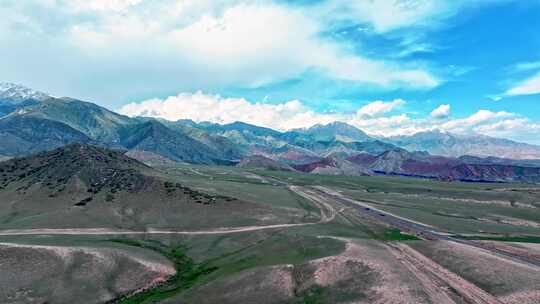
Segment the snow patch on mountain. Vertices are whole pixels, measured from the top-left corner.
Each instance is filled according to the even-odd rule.
[[[11,83],[7,83],[3,82],[5,83],[0,83],[0,100],[9,103],[16,104],[23,101],[30,100],[43,100],[51,97],[43,92],[38,91],[19,85]]]

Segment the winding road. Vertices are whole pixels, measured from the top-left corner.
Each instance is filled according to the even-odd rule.
[[[452,234],[427,225],[404,218],[396,215],[373,207],[366,203],[349,198],[334,190],[325,187],[317,186],[312,188],[318,190],[319,195],[329,201],[333,201],[338,202],[346,206],[354,208],[358,213],[372,218],[408,233],[413,234],[425,240],[438,240],[449,241],[474,247],[504,257],[508,258],[514,261],[536,267],[540,267],[540,260],[530,257],[514,254],[494,248],[478,241],[470,240],[459,238]]]
[[[137,235],[154,234],[187,235],[205,235],[226,234],[274,229],[278,229],[305,226],[326,223],[334,220],[338,212],[330,203],[327,203],[325,199],[320,197],[313,189],[295,186],[291,186],[290,189],[296,193],[312,202],[320,211],[320,220],[316,222],[284,224],[279,224],[259,226],[225,227],[206,230],[186,231],[156,229],[138,230],[140,231],[106,228],[77,228],[55,229],[18,229],[0,230],[0,236],[31,235]]]
[[[367,203],[351,199],[332,189],[320,186],[311,187],[288,185],[290,190],[312,202],[320,211],[320,220],[316,222],[304,223],[279,224],[259,226],[224,227],[206,230],[184,231],[173,230],[151,229],[139,231],[104,228],[80,228],[58,229],[20,229],[0,230],[0,236],[27,235],[133,235],[156,234],[185,235],[209,235],[239,233],[272,229],[279,229],[321,224],[333,221],[339,212],[336,204],[354,209],[361,215],[370,217],[404,232],[412,234],[426,240],[441,240],[454,242],[470,246],[532,266],[540,267],[540,260],[533,258],[509,253],[477,241],[462,239],[442,230],[375,208]]]

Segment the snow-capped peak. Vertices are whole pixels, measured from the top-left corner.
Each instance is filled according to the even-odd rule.
[[[11,83],[0,83],[0,99],[10,101],[8,102],[16,103],[21,101],[30,100],[43,100],[49,98],[50,96],[42,92],[36,91],[26,87],[19,85]]]

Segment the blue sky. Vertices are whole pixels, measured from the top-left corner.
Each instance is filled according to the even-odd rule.
[[[5,0],[0,3],[0,81],[14,82],[57,95],[85,99],[129,115],[147,115],[171,119],[188,118],[221,122],[240,120],[279,129],[289,129],[340,120],[353,124],[374,135],[398,135],[436,129],[459,133],[477,133],[540,144],[540,1],[483,0],[421,1],[364,0],[354,1],[336,0],[296,1],[274,0],[39,0],[27,1]]]

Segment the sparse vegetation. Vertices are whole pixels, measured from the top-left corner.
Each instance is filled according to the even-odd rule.
[[[404,234],[398,229],[393,228],[389,228],[384,231],[384,235],[383,238],[384,240],[395,241],[401,241],[416,240],[420,240],[419,238],[413,235],[405,234]]]
[[[16,201],[16,208],[0,213],[0,224],[5,229],[52,227],[59,222],[68,227],[110,227],[117,229],[211,230],[232,227],[317,222],[321,216],[321,207],[289,190],[288,185],[323,185],[377,208],[433,225],[447,227],[448,231],[475,234],[466,238],[501,241],[540,243],[540,239],[533,233],[521,233],[525,231],[538,231],[533,227],[518,227],[500,222],[489,222],[495,215],[538,222],[538,211],[534,206],[539,200],[540,192],[531,190],[531,186],[512,185],[511,189],[504,189],[508,185],[446,183],[414,180],[397,177],[334,177],[251,169],[247,173],[243,168],[181,165],[156,171],[116,158],[115,152],[107,153],[98,160],[89,155],[93,162],[98,161],[97,171],[89,174],[97,179],[82,178],[83,169],[64,162],[65,168],[57,168],[41,157],[43,167],[32,161],[7,162],[9,166],[0,166],[0,185],[11,180],[0,194],[0,201]],[[119,246],[133,246],[143,250],[150,250],[166,257],[175,265],[178,273],[165,282],[143,291],[116,299],[115,303],[196,303],[202,294],[218,302],[224,296],[236,296],[232,290],[260,296],[251,288],[258,285],[270,288],[268,295],[286,294],[275,286],[266,285],[276,273],[284,276],[284,283],[291,275],[292,281],[286,303],[332,303],[379,300],[380,295],[373,291],[373,286],[385,286],[380,279],[381,270],[371,266],[382,267],[418,296],[422,289],[398,259],[387,251],[395,245],[421,248],[426,243],[411,235],[355,213],[352,208],[329,201],[335,208],[335,219],[326,223],[294,227],[216,235],[143,235],[113,240]],[[345,249],[344,239],[361,244],[354,260]],[[342,280],[321,282],[315,279],[315,270],[318,277],[325,280],[344,271],[350,272],[351,277]],[[69,236],[74,239],[105,240],[107,236]],[[438,255],[437,245],[433,243],[433,250],[424,252],[429,257]],[[494,281],[511,291],[513,286],[501,279]],[[486,232],[508,229],[509,234],[491,235]],[[452,257],[448,265],[460,264],[459,257]],[[40,182],[29,188],[23,188],[37,177]],[[70,217],[59,219],[69,207]],[[46,204],[29,204],[41,200],[45,195]],[[341,260],[344,268],[331,268]],[[239,285],[227,285],[232,281],[244,282]],[[64,154],[59,160],[71,159]],[[117,170],[125,164],[126,171]],[[104,185],[100,178],[108,178]],[[532,206],[523,209],[523,203]],[[136,182],[140,174],[142,183]],[[57,174],[53,170],[65,170]]]
[[[512,242],[533,243],[540,243],[540,236],[532,236],[528,235],[522,236],[485,236],[480,235],[476,236],[460,236],[460,238],[471,240],[487,240],[491,241]]]
[[[323,287],[318,285],[314,285],[307,289],[302,291],[301,293],[296,295],[299,299],[297,303],[308,304],[321,304],[328,303],[326,296],[327,290]]]
[[[270,233],[267,237],[233,250],[225,252],[199,262],[194,262],[187,254],[189,249],[184,245],[176,245],[170,248],[160,243],[140,241],[129,239],[116,239],[112,241],[132,246],[153,250],[167,257],[174,263],[178,272],[176,276],[172,277],[166,282],[148,290],[132,295],[127,295],[112,302],[125,304],[146,303],[155,303],[159,301],[180,295],[197,285],[206,284],[241,272],[248,269],[271,265],[279,265],[285,263],[301,264],[306,261],[333,253],[337,253],[343,250],[343,243],[332,239],[324,239],[322,244],[317,238],[279,233]],[[315,295],[307,291],[297,295],[299,299],[306,298],[307,303],[314,303]]]
[[[161,300],[171,297],[193,286],[204,276],[209,274],[217,269],[216,267],[210,267],[203,263],[198,264],[193,262],[193,260],[186,255],[186,247],[180,246],[170,249],[166,249],[155,245],[147,244],[131,240],[114,240],[114,241],[138,247],[154,250],[162,254],[171,260],[174,264],[177,273],[165,282],[147,290],[130,295],[128,295],[112,301],[110,303],[132,304],[149,303],[156,303]]]
[[[87,198],[86,198],[82,200],[75,204],[75,206],[87,206],[85,205],[93,200],[93,197],[89,197]]]

